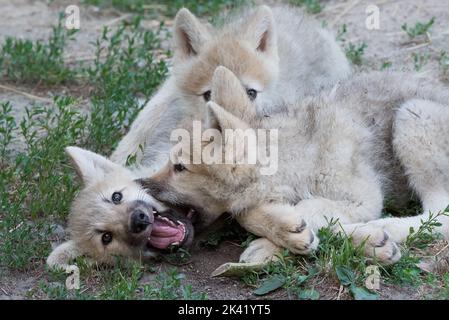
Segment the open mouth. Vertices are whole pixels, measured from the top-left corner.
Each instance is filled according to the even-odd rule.
[[[149,238],[149,245],[154,248],[164,250],[166,249],[180,247],[185,244],[189,236],[189,229],[185,223],[175,217],[168,214],[163,213],[163,215],[155,210],[153,212],[154,216],[154,220],[150,237]]]

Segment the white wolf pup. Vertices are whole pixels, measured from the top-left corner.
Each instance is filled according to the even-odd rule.
[[[106,264],[113,264],[116,257],[129,257],[139,260],[155,257],[159,251],[174,246],[189,245],[193,238],[193,228],[189,218],[172,211],[168,211],[157,201],[144,191],[133,172],[95,153],[75,147],[67,147],[66,151],[72,160],[77,171],[84,184],[83,189],[76,195],[69,214],[68,229],[70,240],[56,247],[47,259],[47,264],[52,267],[66,268],[72,259],[83,254],[95,262]]]
[[[352,72],[347,59],[331,34],[294,7],[273,7],[261,6],[231,17],[223,27],[215,29],[202,23],[186,9],[181,9],[176,16],[173,29],[174,45],[174,57],[171,75],[157,93],[145,107],[133,123],[129,132],[121,141],[111,156],[111,160],[124,165],[129,155],[136,155],[136,162],[150,171],[151,167],[159,169],[167,160],[170,147],[169,137],[172,130],[179,128],[183,119],[201,119],[203,115],[199,106],[203,105],[210,99],[212,74],[216,68],[221,65],[231,70],[239,79],[247,94],[256,106],[259,113],[268,114],[276,112],[275,108],[283,100],[290,102],[306,95],[316,94],[321,90],[332,86],[339,80],[346,78]]]
[[[319,228],[327,226],[330,219],[338,219],[344,230],[357,244],[366,240],[366,254],[385,264],[396,262],[401,256],[396,244],[405,240],[411,227],[417,229],[430,212],[437,213],[449,206],[449,92],[445,87],[427,85],[414,75],[387,73],[371,73],[359,75],[337,86],[331,91],[284,108],[283,112],[266,117],[257,115],[255,103],[246,95],[246,91],[240,80],[224,67],[220,67],[215,71],[212,88],[212,101],[207,104],[206,128],[218,130],[223,133],[227,129],[278,129],[278,171],[273,175],[260,175],[258,164],[241,163],[246,153],[234,151],[233,164],[193,164],[192,159],[199,150],[195,148],[190,152],[173,153],[173,159],[154,176],[142,182],[150,194],[167,205],[175,207],[193,208],[200,214],[199,223],[208,224],[224,212],[230,212],[245,229],[263,238],[254,241],[242,255],[240,260],[254,262],[269,259],[283,247],[295,253],[307,254],[316,249],[319,241],[316,232]],[[395,188],[405,180],[423,203],[424,213],[416,217],[380,219],[385,195],[401,188]],[[220,138],[218,142],[224,154],[242,141]],[[449,217],[442,215],[438,218],[442,225],[435,230],[449,237]],[[342,232],[337,225],[334,230]],[[205,141],[203,147],[212,142]]]
[[[147,177],[167,161],[171,145],[169,137],[172,130],[183,126],[184,121],[203,118],[205,103],[210,99],[213,71],[220,65],[225,65],[237,75],[248,96],[261,114],[274,113],[273,106],[307,95],[316,93],[335,84],[338,80],[346,78],[351,72],[348,61],[331,34],[318,26],[317,22],[309,19],[299,10],[292,7],[278,7],[271,9],[266,6],[260,6],[235,16],[219,29],[214,29],[203,24],[186,9],[180,10],[175,18],[174,29],[174,57],[172,74],[135,120],[128,134],[124,137],[111,157],[112,162],[99,155],[83,150],[72,148],[66,150],[73,160],[84,183],[84,188],[75,199],[70,213],[68,227],[71,239],[54,250],[47,260],[50,265],[63,265],[76,256],[84,254],[99,262],[111,262],[116,254],[138,258],[155,255],[156,235],[164,242],[158,247],[166,247],[171,244],[177,245],[180,239],[168,239],[170,234],[182,235],[181,244],[189,244],[193,235],[193,228],[190,222],[177,217],[170,220],[171,214],[165,213],[165,229],[155,233],[150,225],[140,234],[129,234],[132,213],[137,200],[145,202],[139,208],[152,220],[151,207],[159,211],[164,208],[150,196],[145,196],[135,179]],[[122,194],[123,202],[115,207],[111,202],[113,193],[121,190],[126,186],[126,194]],[[136,155],[139,168],[127,169],[122,167],[130,155]],[[106,246],[103,240],[104,234],[107,239],[113,238]],[[186,234],[179,233],[180,225],[187,230]],[[155,222],[164,223],[156,217]]]

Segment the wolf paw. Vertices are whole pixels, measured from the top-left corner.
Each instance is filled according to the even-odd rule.
[[[291,226],[288,226],[279,231],[279,235],[281,240],[281,245],[285,248],[296,254],[307,255],[311,253],[317,249],[319,242],[318,238],[313,231],[313,230],[308,227],[306,222],[302,218],[298,223]]]
[[[365,241],[365,254],[369,257],[375,258],[379,262],[384,265],[392,264],[398,261],[401,257],[401,252],[397,244],[391,240],[387,232],[381,227],[365,224],[355,228],[353,232],[349,234],[352,238],[354,244],[357,245]]]
[[[267,239],[263,238],[258,238],[260,239],[253,240],[240,256],[239,262],[244,263],[263,263],[277,260],[282,250],[283,249],[273,243]]]

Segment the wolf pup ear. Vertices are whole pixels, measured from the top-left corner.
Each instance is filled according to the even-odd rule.
[[[244,119],[247,117],[255,116],[256,113],[255,108],[252,104],[247,94],[245,89],[237,77],[228,69],[222,66],[218,66],[215,70],[212,81],[212,101],[219,105],[229,112],[236,116],[237,118]]]
[[[244,38],[251,43],[256,50],[265,53],[272,55],[277,55],[277,42],[274,19],[272,11],[268,6],[262,5],[256,9],[245,25],[244,34]]]
[[[204,44],[210,37],[210,34],[206,27],[186,8],[182,8],[176,15],[174,25],[174,34],[175,56],[182,58],[186,58],[197,55]]]
[[[96,181],[103,179],[105,174],[121,167],[104,157],[93,152],[76,147],[71,146],[64,149],[71,159],[73,163],[78,174],[82,180],[85,185],[89,185]]]
[[[71,261],[82,254],[77,247],[74,241],[70,240],[61,244],[54,249],[49,256],[46,261],[49,267],[55,269],[66,269],[70,265],[70,261]]]
[[[222,132],[227,129],[248,129],[249,125],[242,120],[238,118],[224,109],[214,102],[211,101],[207,103],[206,108],[207,111],[205,120],[206,124],[206,128],[216,129]]]

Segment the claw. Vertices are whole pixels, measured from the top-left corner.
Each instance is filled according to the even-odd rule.
[[[389,236],[384,230],[384,236],[383,240],[379,243],[381,244],[379,244],[374,247],[381,247],[385,246],[385,245],[389,238]]]

